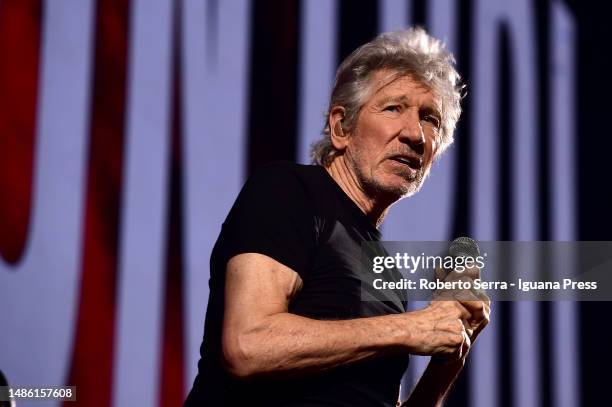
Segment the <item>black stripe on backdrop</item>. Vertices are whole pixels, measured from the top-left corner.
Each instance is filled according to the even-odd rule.
[[[466,96],[462,102],[462,114],[456,130],[454,144],[451,148],[455,148],[457,157],[470,157],[472,143],[471,100],[470,93],[472,61],[472,48],[473,0],[460,0],[457,9],[457,30],[455,34],[457,38],[457,48],[455,56],[457,63],[457,69],[462,77],[463,83],[467,85]],[[460,236],[472,236],[470,208],[472,204],[471,196],[473,192],[472,184],[473,172],[473,160],[455,159],[454,182],[455,187],[454,196],[454,211],[451,239]],[[466,407],[471,405],[470,378],[470,371],[475,368],[468,358],[465,368],[459,377],[448,399],[448,405]],[[414,24],[422,24],[428,17],[424,14],[420,18],[420,13],[417,9],[417,4],[424,0],[418,0],[413,3],[413,18]],[[425,10],[425,6],[420,7]]]
[[[426,26],[427,16],[427,0],[412,0],[412,7],[411,12],[412,16],[412,20],[411,24],[419,26]]]
[[[472,47],[473,38],[472,34],[473,0],[461,0],[458,9],[458,49],[457,62],[459,73],[463,76],[463,81],[466,85],[466,96],[461,103],[463,111],[455,135],[454,148],[458,157],[469,157],[472,145],[472,125],[471,118],[472,102],[471,93]],[[472,204],[471,198],[473,191],[471,180],[473,176],[473,161],[458,159],[455,163],[455,188],[453,225],[451,238],[458,236],[471,236],[473,231],[471,229],[471,215],[470,208]]]
[[[512,60],[510,34],[506,26],[502,25],[499,31],[498,42],[499,46],[497,55],[498,67],[499,98],[497,106],[498,116],[498,126],[497,133],[499,140],[497,153],[500,178],[498,184],[498,227],[500,240],[510,240],[514,237],[512,209],[512,188],[513,182],[512,165],[514,161],[512,145],[512,138],[514,134],[513,117],[513,73],[510,68]],[[513,385],[514,357],[514,349],[512,341],[512,323],[513,311],[510,302],[499,302],[495,305],[499,308],[498,316],[499,320],[498,325],[501,332],[499,336],[500,362],[498,366],[504,366],[500,373],[499,389],[500,405],[504,407],[512,407],[514,403]],[[506,263],[505,267],[512,267]]]
[[[609,43],[612,31],[610,21],[612,13],[612,3],[593,0],[571,0],[567,2],[577,21],[576,78],[577,82],[576,97],[575,159],[578,161],[577,188],[578,239],[583,240],[612,240],[612,217],[609,212],[612,207],[612,195],[609,190],[609,167],[612,144],[609,127],[610,109],[610,96],[612,92],[612,81],[608,80],[612,59]],[[612,343],[612,332],[608,322],[612,313],[612,302],[580,302],[579,306],[580,324],[580,334],[579,353],[581,357],[579,369],[581,405],[592,406],[608,404],[610,384],[610,366],[612,366],[612,356],[608,344]]]
[[[550,198],[551,191],[550,178],[550,134],[549,93],[550,89],[549,82],[550,62],[551,54],[549,45],[550,41],[549,29],[550,25],[549,11],[550,7],[549,0],[536,2],[533,4],[535,21],[533,23],[536,30],[536,42],[538,101],[538,126],[537,130],[538,138],[538,188],[540,192],[538,196],[538,218],[539,222],[537,230],[539,240],[551,240],[551,220],[552,212],[550,208],[551,203]]]
[[[550,0],[534,2],[534,24],[536,36],[536,45],[538,97],[538,126],[537,130],[538,142],[538,205],[537,209],[538,217],[537,240],[551,240],[551,193],[550,154],[551,144],[549,107],[550,101],[549,73],[551,69],[550,33]],[[553,329],[551,315],[551,302],[543,301],[538,304],[540,313],[540,332],[539,339],[541,367],[539,378],[541,386],[540,400],[540,407],[552,407],[552,356],[551,336]],[[550,270],[550,265],[545,258],[540,258],[540,270]]]
[[[251,174],[255,169],[268,162],[279,160],[296,161],[297,131],[298,77],[299,21],[300,1],[272,0],[256,0],[252,2],[251,51],[250,88],[248,120],[247,175]]]
[[[372,39],[377,35],[378,21],[378,2],[374,0],[340,0],[339,15],[339,49],[338,61],[342,61],[347,56],[357,48]]]
[[[512,68],[511,39],[508,27],[503,23],[499,31],[498,44],[498,66],[499,100],[497,105],[498,109],[498,127],[497,132],[499,139],[497,155],[498,171],[500,178],[497,184],[497,193],[499,197],[498,206],[498,228],[501,240],[511,240],[514,236],[514,222],[512,209],[513,197],[513,176],[512,167],[514,163],[513,139],[515,132],[513,120],[514,114],[513,73]]]

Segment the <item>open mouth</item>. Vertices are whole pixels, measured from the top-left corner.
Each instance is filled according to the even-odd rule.
[[[421,169],[422,165],[422,161],[421,159],[416,157],[405,156],[401,155],[403,156],[396,156],[390,157],[390,159],[397,162],[407,166],[411,168],[412,169],[417,170]]]

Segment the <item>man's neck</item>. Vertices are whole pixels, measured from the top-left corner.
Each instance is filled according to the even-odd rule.
[[[346,194],[366,215],[372,224],[378,228],[384,219],[389,207],[394,202],[385,202],[380,199],[376,199],[367,194],[354,171],[346,161],[344,156],[337,156],[326,169],[331,176]]]

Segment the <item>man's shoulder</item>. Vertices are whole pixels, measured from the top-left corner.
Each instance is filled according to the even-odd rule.
[[[288,192],[295,191],[296,188],[308,193],[316,192],[324,182],[324,169],[316,165],[305,165],[287,161],[276,161],[267,164],[259,168],[251,175],[247,181],[247,185],[257,186],[268,185],[274,189]]]
[[[325,170],[321,167],[313,165],[303,165],[286,161],[276,161],[264,165],[254,171],[247,179],[234,205],[250,206],[257,205],[280,209],[285,208],[299,208],[304,209],[305,205],[309,205],[319,195],[325,184],[324,174]]]
[[[310,165],[300,164],[289,161],[275,161],[266,164],[258,168],[254,173],[251,178],[265,176],[280,176],[291,175],[301,177],[316,176],[320,174],[322,170],[322,167],[315,165]]]

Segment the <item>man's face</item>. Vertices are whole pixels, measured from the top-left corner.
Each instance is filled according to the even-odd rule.
[[[429,172],[437,147],[436,142],[441,121],[438,101],[430,90],[408,76],[393,76],[393,72],[382,70],[374,73],[370,81],[371,89],[369,97],[361,109],[355,124],[346,141],[345,157],[361,185],[369,195],[382,196],[395,200],[413,194],[418,191]]]

